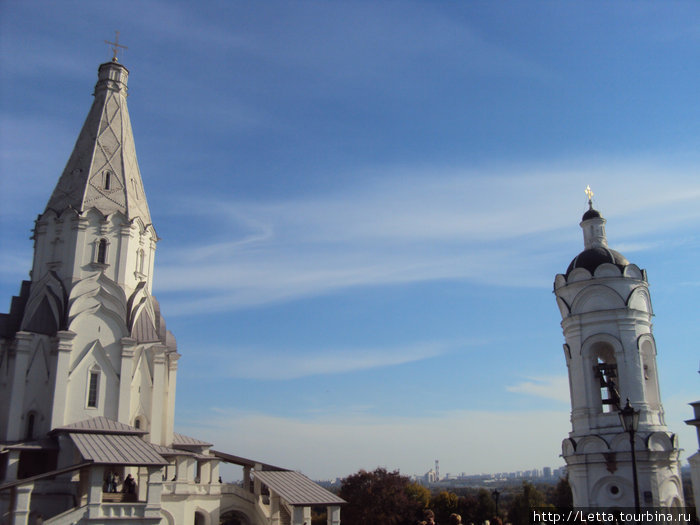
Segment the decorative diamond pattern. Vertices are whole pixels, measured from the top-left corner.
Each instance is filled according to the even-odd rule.
[[[58,211],[70,207],[80,210],[84,210],[89,207],[94,207],[107,214],[119,211],[131,219],[139,216],[146,224],[150,224],[150,215],[143,189],[124,92],[119,92],[97,86],[95,93],[95,99],[75,146],[74,150],[47,206]],[[110,173],[109,188],[105,187],[105,171]]]

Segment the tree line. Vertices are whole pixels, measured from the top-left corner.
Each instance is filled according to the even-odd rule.
[[[570,509],[573,505],[570,486],[564,478],[556,485],[541,489],[525,481],[517,491],[504,490],[498,493],[483,489],[457,489],[453,491],[443,490],[434,492],[396,471],[388,471],[382,467],[370,472],[362,470],[344,479],[337,494],[348,502],[341,510],[342,525],[415,525],[421,522],[426,510],[432,510],[437,525],[447,525],[451,514],[461,514],[463,524],[481,525],[488,521],[493,525],[508,523],[515,525],[528,525],[529,508],[543,508],[562,510]],[[323,513],[314,514],[313,525],[326,524]]]

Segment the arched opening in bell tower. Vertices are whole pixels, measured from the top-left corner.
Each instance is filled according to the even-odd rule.
[[[614,349],[608,344],[600,342],[595,344],[593,348],[593,360],[594,380],[595,384],[593,390],[597,393],[596,400],[601,412],[608,413],[619,410],[620,400],[619,385],[617,363],[614,354]]]

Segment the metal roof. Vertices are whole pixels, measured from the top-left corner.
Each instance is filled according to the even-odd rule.
[[[192,457],[197,459],[212,460],[219,460],[216,457],[197,453],[195,452],[184,449],[176,449],[160,445],[153,443],[148,444],[159,454],[164,457],[171,456],[183,456]]]
[[[346,503],[343,499],[318,485],[304,475],[300,473],[292,471],[254,471],[252,475],[266,485],[274,492],[280,495],[288,504],[296,506],[327,505],[338,505]]]
[[[230,454],[212,449],[210,453],[216,457],[226,462],[242,466],[253,468],[258,464],[262,467],[263,470],[289,470],[283,468],[268,464],[259,461]]]
[[[74,433],[68,433],[70,438],[78,449],[83,459],[98,464],[143,465],[167,465],[168,463],[153,447],[138,436],[134,435],[106,434]]]
[[[177,433],[173,433],[173,447],[181,446],[190,447],[207,447],[212,446],[212,444],[187,436]]]
[[[147,431],[138,429],[129,425],[100,416],[53,429],[52,433],[61,432],[80,433],[117,434],[131,434],[135,435],[148,433]]]

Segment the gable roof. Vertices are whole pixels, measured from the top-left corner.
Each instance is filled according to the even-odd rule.
[[[253,476],[269,487],[273,491],[280,495],[288,504],[293,505],[305,506],[314,505],[340,505],[346,503],[343,499],[318,485],[301,473],[292,471],[254,471]]]
[[[68,433],[70,438],[77,448],[83,460],[99,464],[113,464],[134,466],[138,465],[153,466],[169,464],[151,445],[136,435],[83,433]]]

